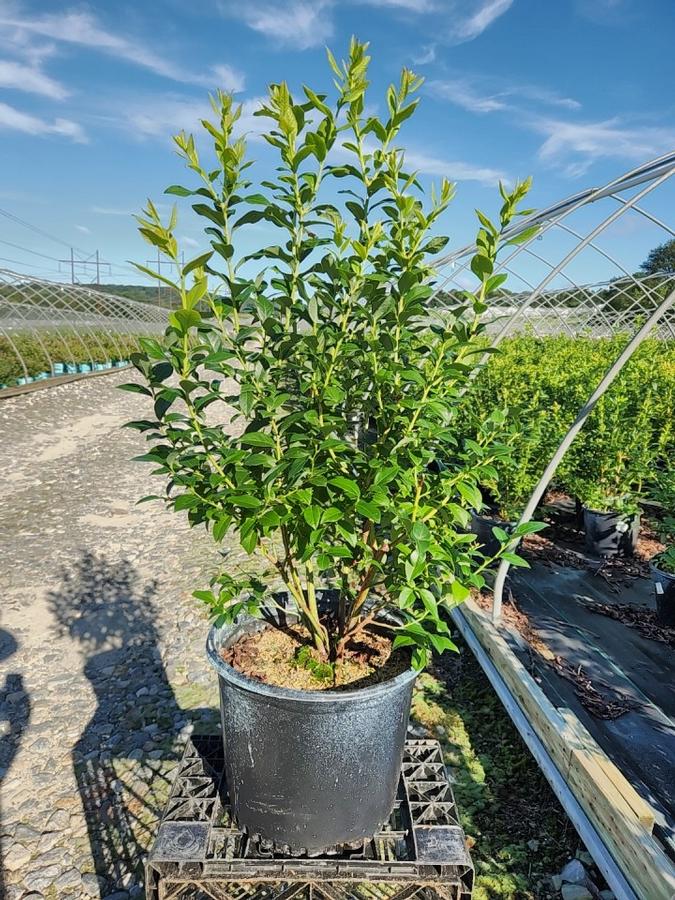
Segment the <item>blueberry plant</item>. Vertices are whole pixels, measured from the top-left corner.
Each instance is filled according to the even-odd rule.
[[[270,85],[268,98],[256,114],[271,122],[263,137],[279,157],[275,176],[254,186],[250,179],[246,140],[237,133],[240,110],[224,92],[213,97],[214,121],[203,121],[216,157],[205,162],[193,136],[180,133],[174,143],[196,183],[168,187],[167,193],[190,199],[194,212],[205,220],[205,251],[183,265],[175,235],[176,211],[165,225],[151,201],[139,220],[141,234],[173,263],[176,279],[145,269],[180,293],[182,307],[171,313],[163,340],[143,339],[143,352],[133,359],[145,382],[126,386],[153,399],[154,418],[129,424],[146,434],[152,446],[145,456],[168,481],[164,502],[208,529],[217,543],[232,532],[248,554],[261,558],[269,573],[282,580],[319,659],[339,662],[347,645],[385,611],[396,611],[394,645],[411,647],[415,667],[423,666],[429,653],[454,647],[440,607],[460,603],[482,585],[487,564],[467,529],[471,509],[482,506],[478,484],[489,479],[504,448],[496,439],[501,412],[484,410],[482,429],[465,441],[455,423],[461,395],[484,350],[482,317],[505,276],[492,274],[503,234],[528,190],[529,181],[502,188],[498,224],[478,212],[480,223],[472,265],[477,288],[465,291],[452,314],[436,321],[427,309],[435,275],[430,261],[447,243],[435,230],[453,195],[453,186],[444,178],[428,199],[395,143],[402,124],[414,114],[421,79],[405,68],[398,84],[387,89],[384,117],[372,113],[366,102],[368,46],[352,40],[348,59],[340,64],[329,54],[336,92],[333,100],[304,86],[302,98],[293,97],[286,83]],[[215,574],[210,590],[196,592],[222,624],[245,612],[256,615],[274,601],[259,566],[252,575],[228,570]],[[262,223],[280,236],[275,243],[241,255],[241,233]],[[321,615],[316,589],[337,587],[340,599],[335,615]],[[509,535],[499,553],[522,563],[510,550]]]
[[[675,576],[675,469],[670,467],[665,471],[659,472],[655,480],[656,484],[653,490],[654,499],[661,504],[663,516],[656,524],[656,531],[659,538],[665,545],[665,549],[655,557],[653,561],[659,569]]]
[[[570,425],[602,377],[626,344],[626,335],[603,338],[563,335],[538,336],[528,332],[504,339],[465,397],[461,418],[463,430],[470,434],[474,432],[476,415],[481,409],[498,407],[507,410],[506,423],[500,437],[512,447],[511,454],[496,462],[497,478],[483,484],[502,516],[510,520],[518,518],[534,487]],[[646,340],[602,399],[562,461],[555,475],[555,487],[574,495],[593,508],[629,513],[637,511],[640,498],[658,499],[659,482],[671,468],[675,445],[675,344],[654,337]]]

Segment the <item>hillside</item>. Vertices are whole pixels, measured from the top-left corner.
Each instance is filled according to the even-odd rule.
[[[179,295],[169,287],[162,286],[158,304],[158,286],[119,284],[107,284],[105,285],[90,285],[92,289],[105,293],[127,298],[139,302],[162,306],[166,308],[176,308],[180,306]]]

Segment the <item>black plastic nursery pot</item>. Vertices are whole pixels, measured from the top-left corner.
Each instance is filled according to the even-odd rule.
[[[615,512],[604,512],[583,507],[583,518],[585,534],[585,545],[587,552],[595,556],[604,557],[633,556],[637,545],[640,523],[640,514],[629,516]]]
[[[660,624],[670,627],[675,627],[675,574],[669,573],[662,570],[658,567],[658,558],[655,565],[655,562],[650,563],[650,571],[655,590],[657,613],[657,618]]]
[[[211,629],[207,642],[207,654],[218,674],[227,781],[234,815],[240,828],[271,842],[284,851],[317,853],[333,846],[371,837],[389,817],[398,785],[416,670],[410,669],[383,683],[354,690],[307,691],[277,687],[257,681],[235,670],[221,658],[219,650],[235,643],[242,635],[266,628],[265,621],[248,618],[231,626]]]

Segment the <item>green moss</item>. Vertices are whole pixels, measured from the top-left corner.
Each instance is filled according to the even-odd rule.
[[[326,662],[322,662],[316,658],[311,648],[306,645],[302,645],[296,652],[292,663],[297,667],[302,668],[310,672],[315,679],[320,682],[333,682],[335,675],[335,670],[333,664]]]
[[[454,791],[476,870],[477,879],[474,900],[532,900],[550,896],[544,884],[574,854],[579,842],[565,814],[470,652],[464,649],[462,660],[462,675],[451,691],[446,687],[443,670],[419,677],[413,704],[413,716],[441,740],[446,764],[454,776]]]

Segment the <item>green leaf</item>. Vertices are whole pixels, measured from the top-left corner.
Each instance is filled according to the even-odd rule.
[[[356,511],[368,519],[376,523],[380,523],[381,516],[380,509],[375,503],[361,499],[356,504]]]
[[[510,245],[518,245],[524,243],[534,237],[541,228],[538,226],[531,226],[533,227],[527,228],[507,242]]]
[[[240,533],[240,543],[244,550],[249,554],[253,554],[258,542],[258,536],[255,530],[253,529],[246,532],[242,530]]]
[[[131,262],[132,265],[141,272],[154,280],[158,280],[170,287],[179,292],[179,288],[178,285],[160,273],[132,261]]]
[[[428,542],[431,538],[431,534],[428,527],[423,522],[415,522],[411,532],[413,539],[417,542]]]
[[[193,191],[179,185],[171,185],[164,190],[164,194],[174,195],[182,197],[185,197],[193,195]]]
[[[213,526],[212,533],[215,541],[220,542],[227,532],[231,521],[231,517],[225,516],[217,521]]]
[[[147,387],[143,385],[134,383],[126,383],[124,384],[118,385],[118,389],[134,393],[143,394],[143,395],[152,396],[152,391]]]
[[[472,508],[479,509],[482,505],[482,496],[479,489],[473,484],[469,482],[463,482],[461,481],[457,483],[457,488],[460,494],[466,502],[470,504]]]
[[[242,435],[240,438],[241,443],[251,446],[271,448],[275,447],[275,441],[272,436],[264,432],[249,432]]]
[[[321,522],[322,524],[334,522],[341,520],[345,514],[341,510],[332,506],[322,511]]]
[[[179,309],[169,315],[169,322],[174,327],[182,334],[187,333],[190,328],[198,326],[201,322],[201,316],[197,310]]]
[[[501,555],[501,559],[505,560],[511,564],[517,567],[530,568],[529,563],[521,557],[516,554],[512,552],[506,552]]]
[[[235,222],[233,227],[237,228],[247,224],[254,224],[265,218],[267,214],[266,209],[261,210],[251,210],[243,215]]]
[[[213,255],[213,251],[208,251],[192,259],[186,263],[183,269],[183,275],[186,276],[195,269],[199,268],[203,268]]]
[[[487,276],[491,274],[493,270],[493,263],[486,255],[478,254],[472,258],[470,265],[472,271],[479,279],[483,280]]]
[[[258,499],[249,495],[236,495],[228,497],[228,501],[234,505],[246,509],[258,509],[263,503]]]
[[[318,526],[321,520],[321,515],[322,511],[320,507],[315,506],[311,506],[303,509],[303,517],[310,527],[315,528]]]
[[[358,499],[360,496],[360,490],[356,482],[343,476],[337,476],[329,480],[329,483],[335,486],[352,499]]]
[[[511,539],[512,536],[507,533],[504,529],[498,526],[494,526],[492,529],[492,532],[495,538],[502,544],[508,543]]]
[[[191,509],[197,506],[201,502],[199,497],[198,497],[193,494],[183,494],[176,497],[174,501],[174,507],[176,511],[187,509]]]
[[[456,580],[452,581],[450,586],[452,597],[457,603],[461,603],[470,596],[470,589]]]
[[[518,536],[522,536],[538,532],[548,527],[548,524],[544,522],[526,522],[520,525],[514,530],[514,534]]]

